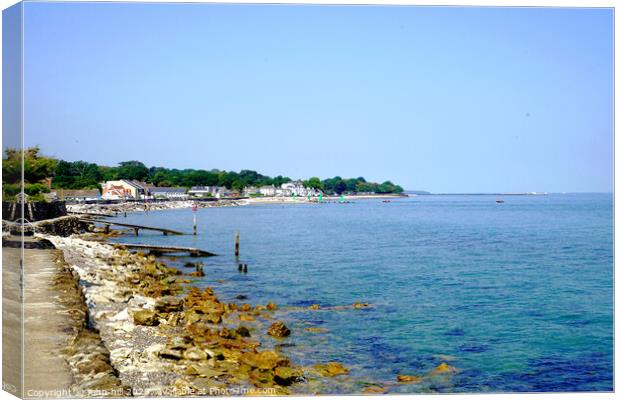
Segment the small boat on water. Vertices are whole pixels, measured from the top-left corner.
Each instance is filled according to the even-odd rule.
[[[497,202],[495,203],[499,204],[503,203],[506,201],[499,199],[495,201]]]
[[[385,203],[389,203],[392,201],[390,200],[384,200],[381,202]]]

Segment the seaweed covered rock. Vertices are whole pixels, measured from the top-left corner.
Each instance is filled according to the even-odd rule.
[[[284,386],[288,386],[299,380],[303,377],[303,371],[298,368],[293,368],[285,366],[280,367],[276,367],[274,371],[274,382],[280,385]]]
[[[445,363],[441,363],[441,364],[431,371],[431,374],[448,374],[457,372],[456,368]]]
[[[184,263],[184,267],[191,268],[195,268],[202,267],[204,264],[201,262],[193,262],[189,261],[191,262],[186,262]]]
[[[239,326],[236,330],[236,332],[239,336],[244,337],[251,337],[250,332],[248,328],[244,326]]]
[[[407,375],[398,375],[397,377],[397,381],[400,383],[418,383],[422,381],[422,378],[417,376]]]
[[[365,303],[359,302],[355,302],[353,305],[354,308],[357,309],[361,309],[366,308],[370,306],[368,302],[363,302]]]
[[[278,355],[275,351],[266,350],[261,352],[248,352],[241,354],[240,361],[245,364],[250,366],[250,367],[262,370],[272,370],[278,366],[289,366],[291,362],[287,359]]]
[[[177,297],[168,296],[157,300],[155,304],[155,310],[159,312],[166,313],[179,311],[183,311],[183,300]]]
[[[272,324],[268,330],[268,334],[274,337],[281,338],[289,336],[291,333],[290,329],[282,322],[281,321],[277,321]]]
[[[381,386],[375,385],[371,385],[373,386],[367,386],[362,392],[362,393],[367,394],[383,394],[387,392],[387,389]]]
[[[318,373],[325,377],[332,377],[349,373],[349,370],[340,363],[336,362],[332,362],[325,364],[319,364],[315,365],[315,369],[316,369]]]
[[[209,356],[207,352],[198,347],[194,346],[194,347],[189,348],[183,353],[183,357],[186,359],[196,361],[205,360],[209,358]]]
[[[134,324],[138,325],[151,326],[155,326],[159,324],[159,320],[158,320],[156,312],[152,310],[138,310],[133,313]]]

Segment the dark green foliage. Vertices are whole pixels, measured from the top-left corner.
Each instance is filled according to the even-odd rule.
[[[17,183],[4,183],[3,186],[3,200],[6,201],[12,201],[14,196],[21,192],[21,185]]]
[[[96,164],[83,161],[68,162],[63,160],[60,160],[57,165],[52,183],[52,188],[77,189],[95,189],[99,187],[99,183],[103,180],[103,173],[101,168]]]
[[[149,169],[141,162],[133,160],[135,161],[130,161],[120,162],[117,168],[117,179],[127,179],[131,180],[144,181],[149,175]]]
[[[7,149],[4,151],[3,164],[3,199],[9,200],[21,191],[22,161],[23,156],[24,192],[33,200],[44,201],[42,194],[49,192],[47,185],[43,183],[46,178],[52,177],[57,165],[57,160],[50,157],[41,156],[39,146],[26,149],[23,153],[14,149]]]
[[[396,193],[402,193],[404,188],[389,181],[381,183],[367,182],[362,176],[355,179],[344,179],[338,176],[335,177],[328,179],[322,181],[323,190],[327,193],[331,194],[352,193],[375,193],[379,194]],[[308,180],[305,186],[313,187]]]
[[[24,151],[24,171],[25,175],[26,193],[30,192],[34,195],[45,192],[42,182],[46,178],[52,177],[52,187],[67,189],[92,189],[99,188],[99,183],[110,180],[127,179],[147,182],[160,187],[221,186],[238,191],[251,186],[258,187],[269,185],[279,187],[284,183],[291,182],[291,178],[280,175],[272,178],[252,170],[231,171],[186,169],[181,170],[162,167],[146,167],[142,162],[133,160],[119,163],[116,167],[102,166],[84,161],[64,161],[42,156],[37,146]],[[344,179],[338,176],[321,181],[317,176],[304,181],[304,186],[323,191],[328,194],[353,193],[401,193],[403,188],[388,181],[380,184],[366,181],[363,177]],[[21,154],[18,150],[6,149],[3,161],[3,172],[4,194],[9,197],[20,192],[19,183],[21,179]]]
[[[23,165],[24,179],[25,183],[37,183],[53,175],[57,162],[55,159],[40,155],[40,148],[36,146],[24,150],[23,159]],[[7,149],[4,151],[3,164],[3,183],[19,183],[21,180],[21,174],[22,156],[21,151],[13,149]]]

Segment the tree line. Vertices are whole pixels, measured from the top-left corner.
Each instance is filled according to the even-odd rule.
[[[47,178],[52,178],[52,189],[100,189],[100,182],[111,180],[127,179],[145,182],[161,187],[223,186],[229,189],[240,191],[247,187],[259,187],[269,185],[279,186],[293,180],[285,176],[270,177],[251,170],[232,171],[192,169],[173,169],[162,167],[148,167],[136,160],[120,162],[118,166],[110,167],[84,161],[64,161],[42,155],[39,147],[35,146],[24,151],[24,170],[25,192],[31,196],[36,196],[49,190],[43,182]],[[305,186],[317,189],[329,194],[354,193],[401,193],[403,188],[389,181],[381,183],[368,182],[362,177],[348,179],[337,176],[322,180],[316,176],[304,181]],[[5,149],[3,160],[3,194],[11,196],[20,192],[19,184],[21,177],[21,153],[14,149]]]

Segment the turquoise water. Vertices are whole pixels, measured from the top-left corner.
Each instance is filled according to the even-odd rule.
[[[266,205],[201,209],[198,213],[198,236],[165,236],[153,234],[122,238],[117,241],[194,246],[221,254],[205,260],[205,285],[212,286],[223,299],[230,300],[243,293],[252,304],[274,301],[283,308],[278,315],[294,332],[283,351],[303,366],[337,360],[351,368],[351,376],[334,379],[322,392],[359,392],[367,382],[393,384],[397,374],[424,375],[448,357],[448,363],[459,370],[449,377],[431,378],[418,385],[392,385],[389,392],[450,391],[454,392],[543,391],[613,391],[613,199],[611,194],[582,194],[578,195],[504,196],[505,204],[496,204],[494,196],[421,196],[384,203],[379,200],[360,200],[350,204]],[[191,232],[192,216],[189,209],[132,214],[118,220]],[[317,303],[323,306],[350,305],[356,301],[369,302],[373,306],[365,310],[287,311],[287,306],[306,306]],[[241,261],[248,264],[248,274],[239,273],[233,255],[235,233],[241,232]],[[320,334],[304,331],[308,327],[323,327],[329,332]]]

